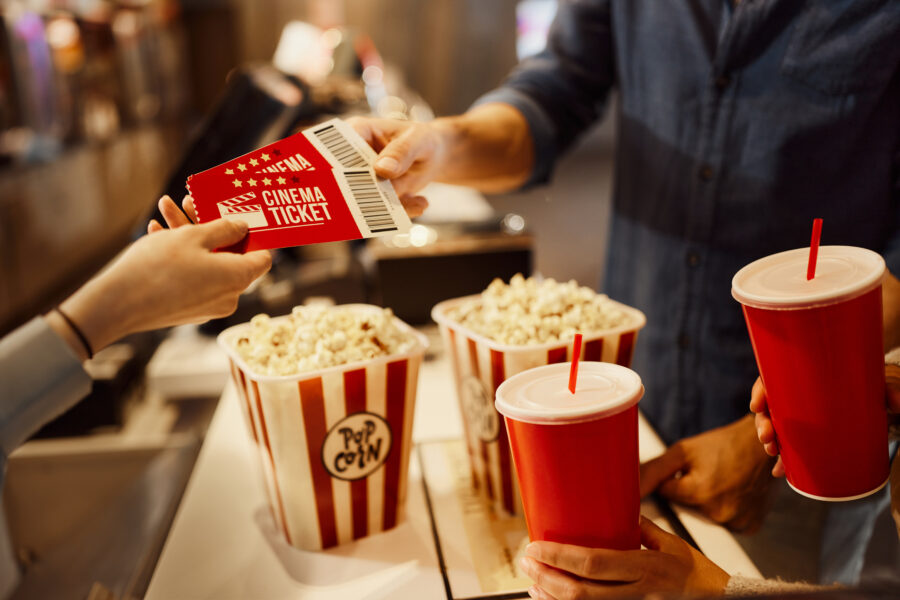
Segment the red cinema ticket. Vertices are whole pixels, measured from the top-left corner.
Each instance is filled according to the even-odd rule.
[[[198,222],[203,223],[219,217],[245,221],[251,230],[240,247],[229,249],[244,251],[285,247],[333,241],[366,238],[409,231],[410,222],[390,183],[378,180],[371,168],[319,170],[305,174],[289,173],[258,173],[219,180],[191,181],[191,190]]]
[[[260,172],[302,172],[336,168],[367,168],[375,158],[375,154],[365,141],[348,125],[340,119],[332,119],[197,174],[191,175],[188,179],[189,185],[200,179],[237,176]]]
[[[188,178],[188,184],[199,223],[221,218],[245,221],[251,230],[240,246],[227,249],[240,252],[380,236],[408,231],[410,222],[389,181],[378,179],[369,164],[376,154],[342,121],[330,121]],[[354,168],[341,167],[341,161],[358,165]]]

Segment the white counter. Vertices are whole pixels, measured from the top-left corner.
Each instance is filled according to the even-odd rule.
[[[222,397],[148,589],[145,600],[216,599],[295,599],[312,600],[379,599],[404,600],[443,599],[448,598],[438,558],[418,460],[410,460],[410,476],[406,522],[393,530],[322,552],[305,552],[288,546],[276,529],[270,515],[258,465],[233,387],[229,385]],[[462,437],[462,428],[449,366],[443,359],[427,361],[421,368],[413,436],[416,443]],[[758,577],[759,573],[729,533],[693,511],[676,507],[676,512],[701,549],[729,572]],[[640,440],[642,461],[664,450],[660,441],[642,418]]]

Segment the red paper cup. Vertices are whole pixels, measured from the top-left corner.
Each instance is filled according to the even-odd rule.
[[[886,266],[878,254],[861,248],[841,246],[820,247],[815,278],[806,280],[808,249],[804,248],[764,257],[741,269],[733,279],[732,295],[741,303],[768,402],[768,406],[789,484],[800,494],[816,499],[834,501],[854,500],[874,493],[885,485],[889,475],[887,415],[885,405],[881,285]]]
[[[532,541],[543,540],[582,546],[624,550],[640,548],[640,508],[637,404],[643,394],[641,380],[635,372],[615,364],[583,361],[580,365],[575,395],[567,389],[569,364],[556,364],[535,368],[513,376],[498,387],[495,407],[505,418],[519,481],[529,535]]]
[[[448,311],[479,296],[475,295],[444,301],[433,307],[432,318],[439,324],[443,340],[451,359],[464,426],[471,468],[472,484],[495,509],[513,515],[522,514],[521,498],[511,457],[506,431],[494,406],[494,391],[508,377],[532,368],[571,360],[571,343],[559,342],[520,346],[500,344],[468,329],[449,317]],[[645,325],[646,319],[641,311],[617,302],[609,301],[628,316],[626,323],[619,327],[602,331],[584,332],[581,359],[588,361],[600,361],[630,366],[639,330]]]
[[[291,376],[264,376],[253,373],[234,349],[234,343],[249,327],[249,323],[232,327],[220,333],[219,342],[231,359],[232,373],[249,430],[261,459],[265,486],[275,522],[291,545],[306,550],[320,550],[393,528],[404,519],[411,436],[418,371],[428,343],[424,336],[397,319],[395,325],[417,341],[414,348],[408,352]],[[365,305],[347,305],[340,307],[372,312],[381,308]]]

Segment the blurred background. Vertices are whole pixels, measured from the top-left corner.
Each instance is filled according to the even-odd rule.
[[[162,192],[181,200],[186,176],[289,134],[296,129],[336,115],[367,114],[422,120],[462,112],[478,97],[498,84],[519,58],[542,49],[547,27],[555,12],[555,0],[428,0],[262,0],[153,0],[118,2],[99,0],[5,0],[0,31],[0,333],[4,333],[68,295],[142,230]],[[433,221],[453,222],[454,208],[459,202],[472,210],[458,210],[459,219],[491,229],[486,221],[506,219],[507,231],[530,233],[531,265],[545,275],[595,286],[600,282],[608,206],[612,131],[609,126],[590,134],[559,168],[553,185],[534,191],[486,198],[489,216],[480,195],[457,202],[459,190],[431,192]],[[315,248],[302,264],[335,252],[346,263],[347,248]],[[377,301],[379,284],[369,278],[366,298]],[[317,282],[323,279],[323,262],[319,261]],[[578,237],[577,248],[565,242]]]

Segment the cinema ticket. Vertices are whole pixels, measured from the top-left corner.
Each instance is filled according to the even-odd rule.
[[[202,223],[221,218],[245,221],[251,229],[248,235],[237,247],[227,248],[233,251],[279,248],[325,242],[375,237],[408,231],[410,222],[389,181],[377,178],[371,166],[376,154],[344,121],[334,119],[303,131],[188,178],[187,185],[193,199],[198,222]]]

